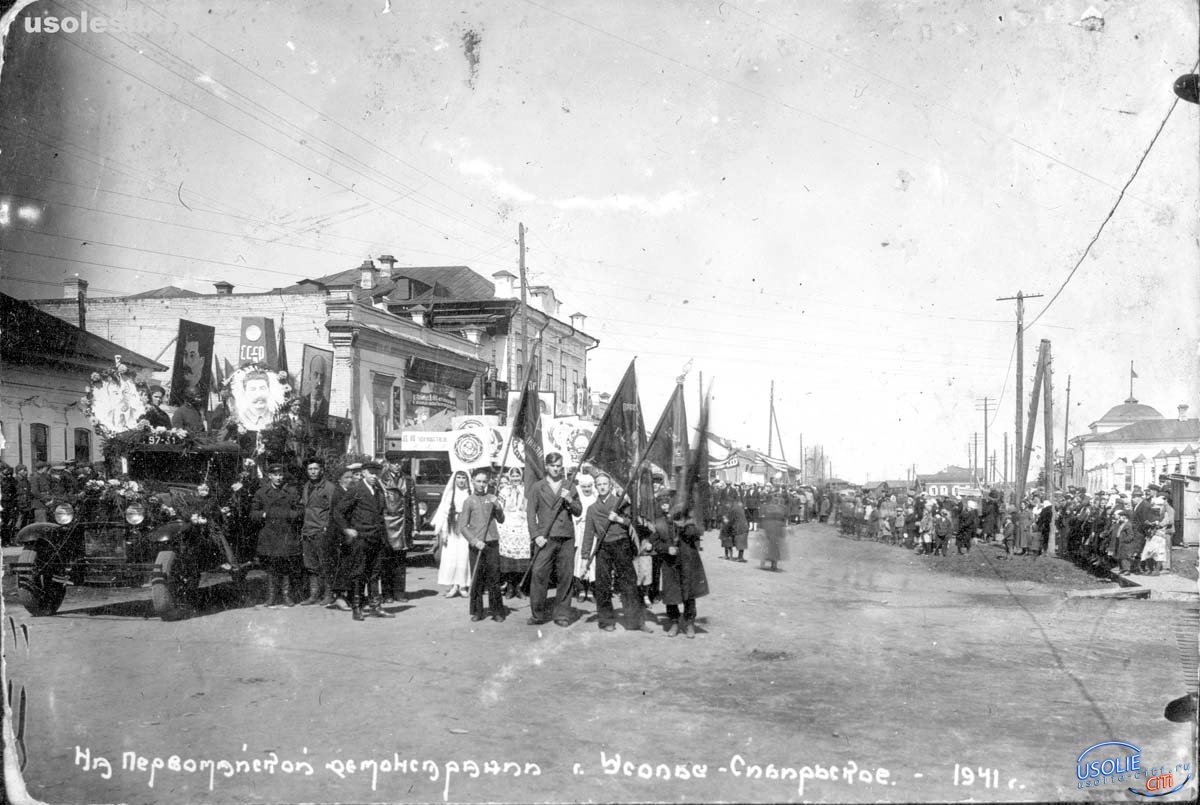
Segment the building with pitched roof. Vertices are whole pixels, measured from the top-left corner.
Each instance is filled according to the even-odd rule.
[[[388,435],[460,414],[506,414],[510,387],[520,382],[525,362],[519,336],[522,304],[509,272],[498,272],[491,281],[465,266],[399,267],[390,255],[351,268],[262,293],[237,293],[230,282],[215,282],[215,293],[201,294],[171,286],[120,297],[88,297],[80,281],[67,281],[62,299],[34,300],[39,309],[151,355],[166,354],[178,333],[180,319],[215,327],[214,359],[237,366],[243,317],[271,317],[280,335],[280,349],[293,360],[288,368],[303,383],[301,360],[320,353],[331,374],[328,415],[348,427],[348,451],[381,454]],[[554,394],[556,415],[587,412],[586,354],[599,343],[583,331],[584,316],[575,313],[568,322],[558,318],[559,303],[549,286],[527,288],[530,301],[524,308],[530,340],[540,334],[542,347],[539,387]],[[169,371],[158,381],[167,386]]]
[[[589,415],[592,405],[587,379],[587,354],[600,343],[584,331],[586,316],[578,312],[562,317],[561,303],[549,285],[527,286],[527,304],[521,305],[519,279],[509,271],[495,271],[490,281],[465,266],[419,267],[399,266],[389,254],[365,261],[359,267],[304,281],[283,291],[349,292],[355,300],[438,331],[460,334],[479,347],[481,356],[491,365],[482,413],[505,413],[507,390],[515,390],[523,376],[533,339],[540,338],[542,356],[537,385],[541,391],[553,393],[555,416]],[[522,309],[525,314],[524,339],[522,335]]]
[[[1200,442],[1200,419],[1187,417],[1189,405],[1179,405],[1177,418],[1166,418],[1155,409],[1131,397],[1114,407],[1089,426],[1089,432],[1071,439],[1067,469],[1068,483],[1092,492],[1102,490],[1132,491],[1135,486],[1140,487],[1159,482],[1164,475],[1197,475],[1196,449]]]
[[[57,462],[70,460],[88,463],[100,457],[95,432],[81,402],[93,372],[113,367],[116,359],[144,374],[166,370],[166,366],[137,352],[42,311],[28,303],[0,293],[0,407],[4,411],[0,429],[3,434],[2,459],[10,465],[23,464],[32,468],[37,461]]]

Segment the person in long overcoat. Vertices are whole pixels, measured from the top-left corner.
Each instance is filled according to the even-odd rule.
[[[1000,508],[999,491],[991,490],[987,496],[983,499],[980,525],[985,539],[994,540],[999,531],[1000,523]]]
[[[280,463],[268,466],[268,483],[259,488],[252,501],[250,519],[262,523],[258,534],[257,551],[268,574],[268,598],[265,606],[273,607],[279,604],[290,607],[295,603],[291,597],[292,578],[297,572],[302,549],[298,528],[304,512],[299,493],[292,485],[285,483],[284,468]]]
[[[744,506],[741,500],[735,496],[730,496],[722,514],[721,542],[725,552],[725,558],[732,561],[745,562],[744,553],[747,548],[749,528]],[[739,553],[735,559],[732,555],[733,548]]]
[[[769,562],[771,571],[779,571],[778,562],[784,558],[787,517],[787,511],[780,498],[777,494],[768,500],[762,507],[760,511],[761,524],[764,537],[762,554],[759,558],[761,568],[761,562]]]
[[[689,638],[695,638],[696,599],[707,595],[709,591],[708,582],[698,548],[701,530],[680,505],[675,507],[670,518],[663,514],[656,518],[651,536],[652,548],[661,558],[661,592],[669,621],[668,636],[675,637],[682,631]],[[683,605],[682,626],[680,616],[680,605]]]

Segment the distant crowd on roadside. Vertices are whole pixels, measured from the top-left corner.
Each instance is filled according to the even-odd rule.
[[[872,539],[913,549],[918,554],[946,556],[952,544],[958,554],[967,553],[977,541],[1002,545],[1008,554],[1038,556],[1048,549],[1052,523],[1056,528],[1065,558],[1093,568],[1113,569],[1118,572],[1157,574],[1164,568],[1174,531],[1175,514],[1169,491],[1151,483],[1144,492],[1139,486],[1126,493],[1117,490],[1092,493],[1073,487],[1049,500],[1035,492],[1024,499],[1020,507],[1005,503],[999,489],[983,489],[980,498],[907,493],[840,492],[832,509],[833,520],[843,534],[857,539]]]

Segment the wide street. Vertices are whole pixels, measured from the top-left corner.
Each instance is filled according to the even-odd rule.
[[[413,600],[392,619],[352,623],[349,614],[316,608],[221,610],[222,588],[211,590],[212,606],[179,623],[150,619],[147,591],[104,596],[71,590],[58,617],[33,619],[6,596],[6,681],[25,696],[24,777],[30,795],[45,802],[828,801],[961,801],[1130,800],[1129,782],[1085,791],[1076,788],[1075,759],[1085,748],[1105,740],[1129,741],[1141,749],[1143,767],[1170,767],[1177,783],[1195,772],[1193,725],[1167,722],[1164,704],[1187,690],[1175,637],[1185,603],[1067,598],[1063,586],[942,572],[908,550],[840,537],[831,525],[796,526],[781,574],[723,560],[712,533],[703,553],[714,594],[699,601],[699,638],[597,630],[589,602],[571,627],[529,627],[524,605],[502,623],[469,623],[465,599],[443,599],[428,563],[409,570]],[[1163,801],[1193,800],[1195,780]],[[996,563],[992,553],[977,548],[966,561]]]

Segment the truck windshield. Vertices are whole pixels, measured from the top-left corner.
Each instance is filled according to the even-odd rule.
[[[164,483],[198,484],[206,480],[212,462],[211,472],[214,476],[222,470],[228,471],[228,467],[218,466],[230,463],[227,456],[163,451],[133,451],[128,457],[130,478],[137,481],[153,481]],[[209,478],[210,483],[215,479]]]
[[[434,485],[443,486],[451,479],[451,466],[448,457],[414,457],[412,463],[414,480],[417,485]]]

